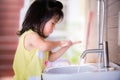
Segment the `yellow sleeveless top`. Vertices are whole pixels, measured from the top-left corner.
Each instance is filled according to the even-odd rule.
[[[20,39],[19,37],[19,42],[16,52],[13,65],[13,69],[15,74],[14,76],[14,80],[41,80],[41,76],[42,72],[46,65],[45,66],[47,59],[48,61],[48,52],[44,52],[37,50],[39,49],[34,49],[30,51],[26,50],[24,46],[24,41],[25,35],[31,33],[32,31],[33,30],[28,30],[30,31],[27,31],[21,35]]]

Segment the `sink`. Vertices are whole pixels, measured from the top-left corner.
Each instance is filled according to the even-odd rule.
[[[100,69],[96,66],[98,65],[94,63],[92,64],[84,64],[79,66],[77,65],[73,65],[58,67],[54,67],[46,69],[42,74],[43,80],[120,80],[120,66],[117,65],[113,63],[110,63],[110,68],[106,69],[102,68],[103,69]]]

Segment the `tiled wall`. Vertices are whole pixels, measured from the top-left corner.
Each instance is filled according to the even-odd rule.
[[[109,49],[109,53],[110,61],[116,63],[120,65],[120,46],[118,46],[118,23],[119,25],[118,21],[119,23],[118,19],[118,15],[120,11],[120,0],[105,0],[105,29],[104,36],[104,40],[107,40],[108,42]],[[93,17],[91,27],[91,29],[89,43],[89,48],[96,48],[97,43],[96,41],[97,37],[96,33],[97,35],[97,0],[92,0],[88,1],[90,2],[90,10],[93,11]],[[88,61],[92,59],[94,60],[97,58],[92,58],[97,56],[93,54],[89,56],[89,60]]]
[[[120,65],[120,46],[118,46],[118,26],[119,22],[118,24],[119,20],[118,22],[119,17],[120,7],[120,0],[107,0],[106,5],[106,24],[107,30],[106,28],[107,36],[106,34],[107,38],[107,39],[109,43],[109,53],[110,61],[114,62]]]

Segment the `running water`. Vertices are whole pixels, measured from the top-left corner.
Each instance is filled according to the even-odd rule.
[[[79,64],[78,68],[78,72],[77,70],[78,74],[80,72],[80,68],[81,66],[79,65],[84,64],[85,60],[86,59],[80,58],[79,62],[78,66]]]

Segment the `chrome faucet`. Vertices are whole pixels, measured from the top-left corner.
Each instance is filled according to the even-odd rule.
[[[83,59],[85,58],[86,54],[91,53],[95,53],[102,54],[102,58],[103,60],[102,61],[104,62],[100,62],[98,63],[103,63],[103,67],[106,68],[110,67],[109,66],[109,61],[108,48],[108,42],[106,41],[104,41],[102,45],[103,45],[103,48],[101,49],[90,49],[86,50],[82,53],[80,58]]]

